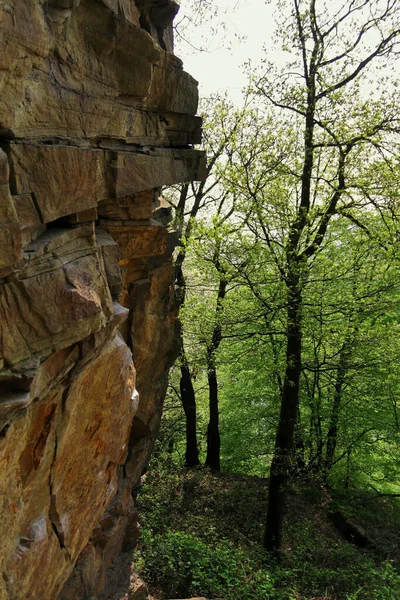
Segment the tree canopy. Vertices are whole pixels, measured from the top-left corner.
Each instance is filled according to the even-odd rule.
[[[177,280],[182,306],[182,330],[181,379],[185,370],[186,384],[179,391],[185,407],[185,391],[190,384],[190,406],[208,390],[209,407],[206,464],[218,470],[222,445],[222,462],[235,470],[252,469],[258,474],[269,472],[269,493],[264,545],[267,550],[280,552],[286,491],[293,478],[313,476],[322,481],[341,481],[344,486],[361,485],[397,494],[399,432],[398,394],[400,384],[396,372],[400,351],[399,328],[399,257],[400,161],[396,66],[400,35],[400,4],[395,0],[354,0],[339,4],[314,0],[279,1],[279,26],[276,42],[288,56],[287,63],[277,65],[267,61],[249,73],[250,83],[242,109],[235,108],[225,99],[212,98],[203,107],[205,119],[204,145],[209,157],[206,182],[184,186],[175,200],[177,224],[184,238],[177,260]],[[196,449],[194,464],[199,463],[198,439],[190,438]],[[191,430],[197,433],[196,415],[192,412]]]

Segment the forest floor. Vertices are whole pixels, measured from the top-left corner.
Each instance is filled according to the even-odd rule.
[[[267,558],[261,547],[266,507],[268,481],[257,477],[228,474],[214,474],[205,469],[176,472],[163,469],[148,474],[138,498],[142,524],[142,534],[138,548],[134,554],[134,564],[157,600],[198,596],[233,600],[400,600],[400,500],[396,498],[377,498],[375,493],[330,490],[316,481],[293,484],[289,491],[283,540],[283,557],[279,563]],[[364,549],[346,541],[327,515],[337,511],[363,532],[369,544]]]

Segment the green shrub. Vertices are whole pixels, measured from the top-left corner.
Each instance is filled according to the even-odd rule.
[[[277,600],[285,597],[278,595],[272,575],[253,559],[249,552],[235,546],[227,540],[221,540],[208,544],[198,536],[180,531],[169,531],[164,534],[153,534],[149,528],[142,532],[141,543],[134,558],[135,566],[154,588],[162,590],[165,597],[185,597],[202,595],[211,598],[222,598],[226,600]]]
[[[265,512],[266,482],[253,477],[215,475],[205,470],[169,472],[159,469],[148,476],[138,499],[143,528],[139,547],[135,550],[134,565],[158,598],[180,598],[202,596],[227,600],[400,600],[400,573],[398,567],[398,556],[393,543],[363,550],[346,542],[332,526],[326,515],[328,505],[320,490],[297,489],[289,495],[284,538],[284,555],[280,565],[266,559],[261,543]],[[377,504],[365,501],[365,526],[370,528],[373,540],[396,538],[398,518],[394,518],[396,507],[385,501],[379,512]],[[351,506],[347,494],[338,505],[347,514],[361,519],[364,511],[358,504]],[[394,562],[385,560],[389,555]]]

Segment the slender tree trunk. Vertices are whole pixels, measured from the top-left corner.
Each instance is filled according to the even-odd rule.
[[[324,478],[326,478],[333,464],[337,441],[338,426],[342,396],[342,388],[344,380],[344,373],[338,371],[338,377],[335,384],[335,390],[330,420],[329,428],[327,436],[325,461],[324,470]]]
[[[324,469],[324,478],[326,478],[333,465],[337,441],[338,426],[342,400],[342,393],[348,368],[349,352],[351,343],[348,338],[343,344],[340,352],[339,363],[336,376],[334,395],[326,446],[326,451]]]
[[[302,299],[299,287],[299,274],[294,274],[288,281],[288,296],[286,366],[284,383],[282,393],[280,414],[270,475],[266,524],[264,539],[264,547],[269,551],[278,552],[281,545],[282,529],[286,491],[291,463],[295,424],[298,410],[300,376],[301,370],[301,351],[302,345],[301,322],[301,311]]]
[[[322,432],[322,426],[320,412],[320,402],[311,404],[312,415],[311,415],[310,438],[314,433],[315,441],[315,454],[311,458],[309,464],[309,470],[315,473],[320,474],[323,466],[324,456],[323,457],[324,442]]]
[[[186,420],[186,440],[185,461],[186,467],[193,467],[200,464],[197,439],[197,413],[195,393],[190,370],[184,346],[183,332],[181,329],[180,336],[180,368],[181,372],[180,385],[180,394]],[[184,305],[186,294],[186,282],[184,277],[182,265],[186,254],[182,251],[178,255],[175,265],[175,279],[178,303],[180,308]]]
[[[321,410],[321,406],[322,398],[320,382],[320,366],[319,364],[317,348],[314,346],[314,352],[316,369],[314,373],[312,396],[312,402],[311,406],[313,423],[316,443],[315,444],[315,457],[313,463],[313,469],[315,473],[320,474],[321,472],[324,457],[323,456],[324,442],[322,429]]]
[[[216,266],[220,274],[220,280],[217,298],[217,302],[215,319],[211,342],[207,347],[207,362],[209,395],[209,422],[207,432],[207,454],[205,464],[218,472],[220,469],[220,443],[219,420],[219,410],[218,387],[217,374],[215,356],[222,339],[222,332],[220,319],[223,308],[223,301],[226,294],[227,282],[224,277],[222,270],[217,260]]]
[[[303,434],[303,430],[301,424],[300,409],[298,405],[297,415],[294,433],[294,440],[295,460],[292,466],[292,473],[295,477],[304,474],[306,468],[305,455],[305,446]]]
[[[313,374],[313,379],[311,387],[307,377],[305,376],[306,392],[309,403],[310,413],[310,419],[309,423],[307,445],[308,455],[307,470],[309,473],[320,472],[323,455],[323,444],[321,423],[320,410],[320,389],[318,383],[318,372],[316,369]],[[319,399],[316,401],[316,393],[318,389]]]
[[[185,463],[187,467],[193,467],[200,464],[197,440],[197,425],[196,402],[192,379],[184,349],[182,345],[180,370],[181,368],[180,389],[181,398],[186,420],[186,440]]]
[[[217,375],[214,362],[211,358],[208,368],[209,401],[209,420],[207,432],[207,454],[205,464],[216,471],[220,471],[220,443],[219,420],[218,389]]]
[[[310,64],[310,72],[306,75],[307,85],[307,106],[304,135],[304,160],[302,172],[300,203],[295,220],[291,226],[286,247],[286,261],[287,273],[285,279],[287,290],[287,334],[285,378],[281,398],[281,408],[275,443],[274,455],[271,463],[267,513],[264,540],[264,548],[271,552],[279,553],[281,542],[285,499],[292,455],[294,432],[299,402],[299,393],[301,369],[302,349],[301,315],[302,301],[300,282],[300,272],[302,268],[302,258],[299,252],[299,245],[302,233],[307,223],[307,217],[310,207],[311,185],[314,155],[313,137],[314,131],[315,91],[315,62],[318,51],[317,44],[314,44]],[[308,255],[305,251],[303,260],[307,261]],[[311,248],[310,255],[316,250]]]
[[[345,491],[349,489],[350,478],[351,462],[351,449],[349,449],[347,453],[346,470],[346,472],[344,480],[344,485]]]

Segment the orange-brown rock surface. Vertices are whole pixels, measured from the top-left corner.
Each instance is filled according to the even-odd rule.
[[[172,21],[179,7],[171,0],[0,0],[0,369],[0,600],[76,600],[96,595],[104,585],[106,570],[118,553],[133,546],[139,533],[134,491],[149,460],[160,419],[169,368],[175,356],[176,310],[171,259],[176,236],[166,226],[167,207],[157,201],[160,186],[203,177],[204,156],[191,146],[200,139],[200,120],[197,116],[197,84],[172,53]]]

